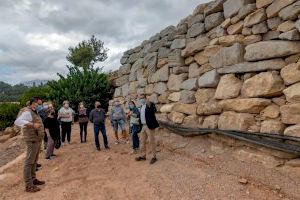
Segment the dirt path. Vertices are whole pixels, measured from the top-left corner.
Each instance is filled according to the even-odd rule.
[[[108,133],[111,146],[111,150],[106,152],[105,151],[97,152],[94,147],[92,135],[92,125],[89,126],[89,132],[88,143],[80,144],[79,141],[78,124],[73,127],[73,141],[71,145],[63,146],[58,152],[56,150],[57,158],[49,161],[44,160],[42,155],[40,161],[43,165],[43,169],[38,172],[38,178],[46,181],[46,185],[42,187],[42,191],[34,194],[29,194],[24,192],[24,186],[22,180],[22,162],[16,165],[5,172],[5,174],[0,175],[0,200],[7,200],[17,199],[28,200],[36,199],[45,200],[51,199],[60,200],[73,200],[78,199],[91,200],[95,199],[100,200],[116,200],[121,199],[140,200],[147,199],[152,200],[161,199],[165,200],[174,199],[191,200],[210,199],[260,199],[258,200],[268,199],[273,200],[280,199],[279,194],[260,185],[253,183],[244,185],[239,182],[240,177],[226,174],[212,169],[207,165],[198,161],[186,158],[177,154],[171,153],[163,149],[158,155],[159,161],[153,165],[149,165],[149,161],[140,163],[134,161],[135,155],[130,155],[131,148],[128,144],[113,145],[112,131],[108,125]]]

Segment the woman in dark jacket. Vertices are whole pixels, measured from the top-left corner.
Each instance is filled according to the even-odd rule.
[[[54,152],[55,142],[60,140],[60,125],[57,119],[57,117],[54,108],[51,106],[49,106],[49,108],[47,111],[47,117],[44,121],[44,125],[45,131],[47,135],[48,140],[47,141],[47,146],[45,159],[49,159],[53,156],[55,156]]]
[[[138,109],[133,101],[130,101],[129,104],[129,108],[130,112],[128,114],[129,119],[130,123],[130,131],[132,138],[132,143],[133,153],[136,154],[139,148],[139,138],[138,133],[139,133],[141,128],[140,115],[139,109]]]
[[[78,116],[78,120],[80,128],[80,137],[81,143],[86,142],[87,134],[87,128],[89,119],[88,116],[87,109],[85,107],[83,102],[82,101],[79,105],[78,114],[77,112]],[[83,134],[84,131],[84,136]]]

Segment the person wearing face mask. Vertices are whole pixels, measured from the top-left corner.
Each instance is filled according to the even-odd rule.
[[[138,134],[140,130],[141,126],[140,117],[140,113],[139,109],[138,109],[133,101],[130,101],[129,104],[129,110],[130,110],[128,114],[127,115],[130,120],[130,129],[132,140],[132,144],[133,152],[131,153],[136,154],[139,148],[139,138]]]
[[[88,120],[89,122],[87,110],[85,107],[83,102],[82,101],[79,105],[78,114],[77,112],[78,116],[78,120],[80,128],[80,139],[81,143],[86,142],[87,134],[87,132]],[[84,136],[83,134],[84,132]]]
[[[101,109],[101,103],[98,101],[96,101],[95,104],[95,109],[94,109],[90,112],[89,119],[94,125],[94,136],[96,148],[99,152],[100,151],[99,134],[100,130],[101,131],[103,138],[104,145],[105,149],[109,149],[107,137],[106,133],[105,122],[105,111],[102,107]]]
[[[126,116],[125,112],[122,106],[119,101],[120,100],[115,100],[115,101],[110,113],[110,120],[114,130],[116,141],[116,142],[114,143],[119,144],[118,129],[120,127],[122,131],[122,139],[126,142],[128,143],[129,142],[128,135],[126,132],[125,124]]]
[[[54,153],[53,155],[55,143],[54,142],[60,139],[60,130],[59,123],[57,120],[54,108],[53,107],[51,103],[47,111],[48,116],[47,117],[44,121],[45,132],[46,132],[48,139],[46,152],[45,159],[49,160],[52,157],[56,155]]]
[[[141,134],[141,155],[134,160],[138,161],[142,161],[146,160],[146,143],[149,136],[150,140],[150,144],[152,152],[152,158],[149,164],[153,164],[157,161],[156,154],[155,129],[156,130],[159,126],[158,122],[157,122],[155,114],[157,110],[156,109],[155,104],[146,99],[144,95],[140,96],[141,112],[140,110],[141,116],[141,121],[142,125]]]
[[[67,140],[70,145],[71,139],[71,130],[73,119],[74,112],[72,108],[69,107],[69,103],[68,101],[64,101],[63,103],[63,107],[58,111],[58,116],[61,122],[62,136],[62,144],[64,144],[66,136],[67,136]]]
[[[41,189],[36,185],[43,185],[46,183],[43,181],[41,181],[36,178],[36,168],[39,152],[40,145],[41,141],[44,136],[44,128],[43,123],[41,118],[38,114],[36,110],[38,103],[38,98],[32,98],[30,101],[29,106],[22,109],[19,115],[14,123],[17,126],[21,127],[22,138],[26,145],[26,156],[24,162],[23,174],[25,185],[25,192],[37,192]]]

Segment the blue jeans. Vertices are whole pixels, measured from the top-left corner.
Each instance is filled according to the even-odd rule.
[[[104,146],[105,148],[109,148],[108,143],[106,132],[106,129],[104,124],[102,125],[94,125],[94,135],[96,148],[100,148],[99,139],[99,132],[101,131],[103,138]]]
[[[133,147],[132,145],[133,149],[138,149],[139,147],[139,139],[138,135],[139,127],[138,125],[131,125],[130,129],[131,133],[132,141]]]

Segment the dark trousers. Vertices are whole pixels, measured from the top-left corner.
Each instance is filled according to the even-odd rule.
[[[65,142],[65,138],[67,135],[67,141],[70,142],[71,142],[71,130],[72,122],[61,122],[62,136],[62,142]]]
[[[94,125],[94,135],[96,148],[100,148],[99,139],[99,132],[101,131],[103,138],[104,146],[105,148],[109,148],[108,146],[108,142],[107,138],[105,125],[104,124],[102,125]]]
[[[81,122],[83,123],[79,123],[80,129],[80,136],[81,142],[86,142],[87,134],[87,130],[88,122]],[[84,136],[83,134],[84,132]]]
[[[138,125],[132,125],[130,128],[132,140],[132,145],[133,149],[139,149],[139,139],[138,135],[139,127]]]

